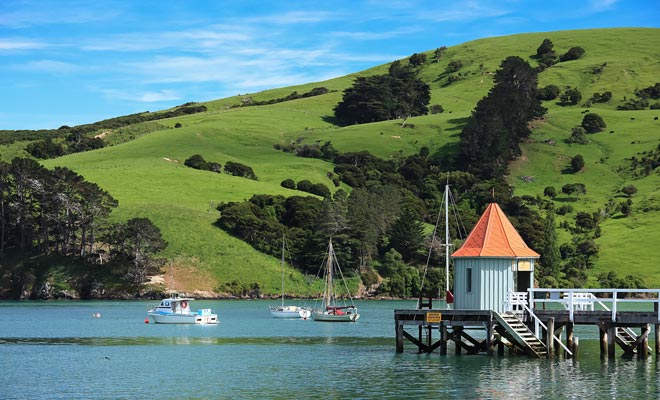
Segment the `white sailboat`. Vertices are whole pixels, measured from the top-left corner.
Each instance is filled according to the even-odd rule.
[[[269,306],[270,313],[272,317],[277,318],[301,318],[305,320],[309,318],[311,314],[310,310],[300,306],[290,305],[285,305],[284,302],[285,293],[284,292],[284,263],[285,241],[283,236],[282,247],[282,255],[281,262],[282,268],[281,289],[282,287],[281,304],[279,305],[273,305]]]
[[[358,320],[360,316],[347,287],[333,249],[332,240],[329,241],[327,258],[324,270],[324,287],[321,302],[321,307],[312,311],[312,319],[316,321],[333,322],[354,322]],[[350,301],[348,302],[344,301],[342,305],[338,303],[337,295],[338,289],[335,282],[340,279],[343,285],[346,295]]]

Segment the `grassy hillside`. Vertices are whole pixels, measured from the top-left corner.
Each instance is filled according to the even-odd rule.
[[[183,289],[197,288],[211,290],[234,279],[244,283],[259,282],[265,293],[278,293],[280,278],[280,261],[260,253],[212,225],[219,215],[214,206],[221,202],[247,199],[256,193],[291,195],[297,192],[280,187],[282,179],[307,179],[334,187],[326,175],[334,166],[320,160],[301,158],[274,149],[272,145],[302,138],[306,142],[330,140],[339,151],[367,150],[383,158],[412,154],[425,145],[435,151],[450,152],[458,141],[458,135],[471,111],[492,85],[492,74],[506,56],[516,55],[536,65],[532,57],[545,37],[551,39],[558,54],[579,45],[587,51],[581,60],[560,63],[540,73],[539,85],[577,86],[585,101],[595,92],[612,91],[612,101],[589,107],[607,122],[607,131],[589,136],[591,143],[584,145],[566,144],[572,128],[580,124],[584,110],[581,106],[563,107],[548,101],[545,105],[549,110],[546,120],[536,124],[531,142],[524,145],[524,156],[513,165],[509,179],[517,194],[541,195],[546,186],[560,187],[567,182],[581,182],[587,186],[587,195],[570,204],[577,210],[598,211],[610,198],[619,201],[617,190],[631,182],[640,190],[634,197],[634,212],[630,218],[609,218],[602,224],[601,255],[595,271],[617,270],[620,276],[639,272],[650,286],[660,287],[660,274],[656,272],[653,254],[649,251],[657,241],[660,212],[657,207],[660,194],[660,179],[657,174],[636,181],[618,170],[635,153],[656,148],[660,139],[660,122],[654,119],[660,110],[616,111],[616,106],[632,96],[635,89],[653,85],[660,77],[660,29],[605,29],[527,34],[483,39],[448,48],[440,62],[430,62],[433,48],[428,52],[429,62],[422,67],[421,75],[432,87],[432,104],[441,104],[446,112],[409,119],[404,129],[399,120],[339,128],[331,123],[332,109],[341,99],[342,91],[353,83],[353,76],[206,102],[208,112],[158,121],[158,125],[128,127],[137,139],[92,152],[76,154],[44,162],[47,167],[67,166],[109,191],[121,203],[112,218],[126,219],[132,216],[148,216],[159,226],[169,244],[164,255],[172,259],[176,271],[200,271],[199,279],[177,279]],[[182,164],[192,154],[200,154],[208,161],[235,161],[251,166],[260,180],[256,181],[190,169]],[[281,98],[295,91],[302,93],[321,86],[331,89],[329,94],[263,106],[237,107],[245,96],[257,101]],[[442,74],[450,60],[461,60],[464,79],[448,85]],[[586,159],[586,168],[578,174],[565,173],[571,157],[579,153]],[[287,286],[305,292],[309,286],[297,271],[289,269]],[[380,66],[359,74],[383,73],[388,66]],[[110,132],[106,139],[110,144],[119,132]],[[524,182],[520,176],[534,176],[534,182]],[[592,70],[607,63],[599,75]],[[554,139],[554,146],[544,143],[545,139]],[[568,200],[558,196],[558,205]],[[2,152],[3,160],[11,152]]]

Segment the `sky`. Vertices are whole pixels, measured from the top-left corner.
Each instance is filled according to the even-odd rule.
[[[470,1],[416,0],[372,1],[348,0],[232,0],[115,0],[0,0],[0,129],[54,129],[66,124],[71,126],[138,112],[160,110],[192,101],[206,101],[268,89],[325,80],[355,72],[443,46],[450,46],[481,38],[531,32],[618,27],[660,27],[660,2],[656,0],[474,0]]]

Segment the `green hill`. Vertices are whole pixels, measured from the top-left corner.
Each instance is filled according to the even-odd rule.
[[[338,151],[367,151],[384,158],[413,154],[426,145],[434,151],[452,152],[462,127],[474,106],[493,87],[492,75],[506,56],[520,56],[536,67],[535,52],[545,37],[551,39],[558,55],[577,45],[587,52],[580,60],[558,63],[539,74],[539,88],[551,84],[575,87],[582,93],[582,104],[596,92],[612,91],[611,101],[592,105],[588,109],[601,115],[607,123],[606,131],[589,136],[589,145],[566,144],[572,128],[581,123],[585,109],[579,105],[565,107],[548,100],[546,119],[535,124],[531,141],[523,145],[524,155],[512,165],[509,181],[518,195],[542,195],[545,187],[577,182],[586,184],[588,194],[571,203],[575,210],[597,211],[611,199],[620,202],[624,196],[617,191],[626,184],[634,184],[640,191],[633,196],[634,210],[629,218],[618,216],[604,220],[599,244],[602,252],[592,276],[601,271],[616,270],[620,276],[638,273],[650,287],[660,287],[654,254],[649,251],[657,241],[660,218],[660,179],[656,173],[635,180],[626,170],[627,160],[639,152],[654,150],[660,143],[660,110],[618,111],[617,106],[634,96],[634,90],[654,85],[660,78],[660,29],[606,29],[525,34],[477,40],[448,48],[439,62],[432,61],[433,48],[427,53],[428,60],[421,68],[421,77],[431,85],[432,104],[442,104],[445,113],[410,118],[405,129],[398,120],[343,127],[331,124],[333,109],[356,76],[386,72],[386,65],[355,74],[326,81],[238,96],[203,103],[209,111],[109,131],[104,141],[119,144],[121,135],[135,136],[134,140],[97,150],[44,161],[44,166],[67,166],[111,193],[120,203],[112,218],[120,220],[143,215],[153,220],[169,244],[163,255],[171,259],[181,289],[213,290],[227,282],[259,283],[264,293],[277,293],[280,285],[280,261],[260,253],[214,226],[217,203],[248,199],[254,194],[306,194],[282,188],[279,182],[289,178],[333,186],[327,174],[334,166],[318,159],[301,158],[275,149],[274,145],[299,140],[309,143],[330,140]],[[234,161],[251,166],[258,177],[258,181],[186,168],[182,161],[194,154],[200,154],[207,160],[223,163]],[[267,105],[239,107],[249,97],[254,101],[277,99],[296,91],[302,93],[319,86],[331,90],[327,94]],[[462,61],[461,79],[448,85],[443,73],[451,60]],[[577,174],[565,173],[571,157],[578,153],[584,156],[586,167]],[[306,292],[304,278],[295,270],[289,270],[287,287]],[[198,271],[197,278],[183,278],[183,271]],[[22,150],[0,152],[3,158]],[[568,199],[559,195],[556,200],[559,206]],[[560,235],[560,240],[568,240],[568,234]]]

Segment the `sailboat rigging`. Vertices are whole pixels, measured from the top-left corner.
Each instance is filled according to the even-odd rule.
[[[351,296],[336,258],[331,239],[328,246],[328,252],[325,265],[324,272],[323,293],[321,299],[321,307],[312,311],[312,319],[316,321],[335,322],[354,322],[358,320],[360,316]],[[339,288],[336,281],[341,280],[345,294],[348,298],[349,302],[344,301],[342,305],[338,303],[338,294]]]
[[[281,298],[281,304],[275,306],[271,305],[269,308],[271,316],[277,318],[299,318],[308,319],[311,314],[310,310],[300,306],[290,305],[285,305],[284,302],[285,295],[284,284],[284,272],[285,262],[284,258],[286,241],[283,235],[282,244],[281,269],[281,287],[282,291]]]

